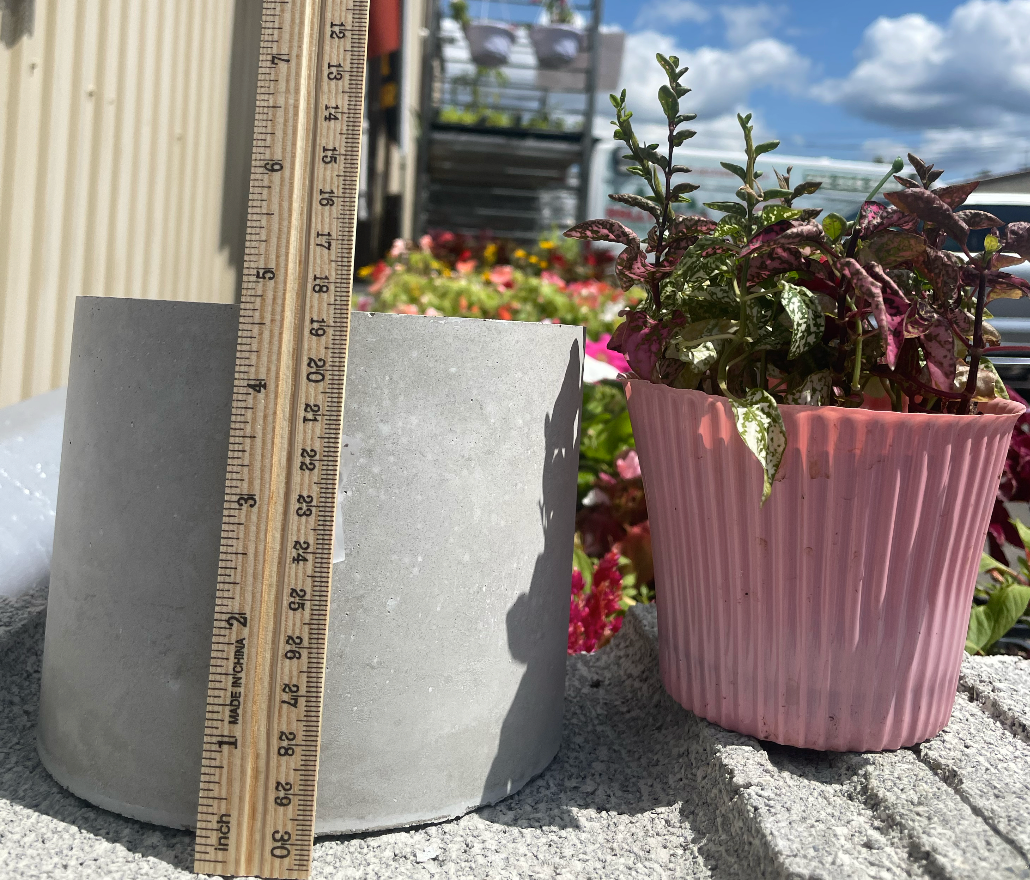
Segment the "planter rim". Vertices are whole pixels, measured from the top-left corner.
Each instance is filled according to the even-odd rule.
[[[965,420],[968,416],[944,413],[899,413],[888,410],[877,410],[827,406],[780,404],[780,409],[797,416],[817,413],[829,420],[854,419],[873,422],[902,419],[914,422],[925,421],[940,425],[943,420]],[[651,386],[647,392],[662,395],[680,395],[704,397],[708,399],[707,405],[728,409],[731,403],[728,399],[697,390],[676,388],[640,378],[625,378],[622,380],[628,398],[632,393],[634,386]],[[1024,405],[1013,400],[998,399],[978,403],[979,411],[976,415],[1006,417],[1022,415],[1027,409]]]
[[[553,29],[571,33],[580,34],[585,33],[584,29],[573,24],[565,23],[538,23],[532,25],[531,29],[535,31],[540,31]]]
[[[503,31],[515,38],[515,29],[513,25],[503,21],[487,19],[471,20],[465,30],[477,27],[494,30]]]

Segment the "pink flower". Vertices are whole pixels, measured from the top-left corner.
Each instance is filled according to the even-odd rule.
[[[460,260],[456,262],[455,267],[460,274],[469,274],[475,270],[477,264],[475,259],[468,259],[466,260]]]
[[[585,351],[586,355],[610,365],[624,373],[629,373],[629,363],[621,353],[608,348],[608,344],[611,334],[602,334],[596,342],[588,339],[585,345]]]
[[[396,238],[393,242],[389,252],[389,257],[398,258],[403,256],[406,251],[405,243],[402,238]]]
[[[433,243],[433,239],[430,235],[426,234],[419,239],[419,246],[422,251],[427,253],[431,251]]]
[[[404,304],[399,304],[392,309],[392,312],[399,314],[417,315],[419,312],[418,308],[415,304],[409,303],[402,303]]]
[[[444,314],[433,307],[428,307],[424,313],[427,316],[441,316]]]
[[[363,295],[358,298],[356,309],[360,311],[371,311],[374,302],[374,298],[367,295]]]
[[[490,270],[489,275],[489,281],[500,289],[508,289],[514,286],[513,277],[513,267],[510,265],[497,265]]]
[[[541,281],[554,285],[563,291],[566,289],[566,282],[557,274],[548,270],[541,271]]]
[[[601,559],[594,572],[591,589],[587,593],[582,575],[578,570],[573,570],[568,644],[567,653],[591,652],[608,643],[621,628],[620,602],[622,591],[622,578],[618,568],[618,552],[610,552]]]
[[[623,455],[616,459],[616,467],[619,474],[623,479],[628,480],[641,477],[641,473],[638,455],[635,450],[631,449],[626,451]]]

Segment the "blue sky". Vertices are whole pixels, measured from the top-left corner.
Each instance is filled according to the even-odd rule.
[[[947,169],[949,178],[974,175],[986,169],[998,174],[1025,166],[1030,156],[1030,0],[977,0],[925,2],[868,0],[860,3],[797,2],[723,3],[695,0],[606,0],[604,22],[621,26],[628,34],[622,77],[637,121],[658,123],[655,91],[662,80],[653,52],[677,53],[691,69],[685,83],[696,91],[683,100],[684,108],[698,112],[696,147],[725,148],[737,142],[736,111],[753,111],[761,133],[782,139],[782,152],[856,159],[891,158],[910,149]]]

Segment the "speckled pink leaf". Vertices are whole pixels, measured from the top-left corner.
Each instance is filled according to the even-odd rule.
[[[796,220],[781,220],[765,227],[752,238],[742,250],[740,255],[745,256],[763,248],[770,247],[783,234],[798,224]]]
[[[623,290],[628,290],[636,284],[647,286],[649,282],[652,265],[648,262],[644,253],[637,244],[626,247],[619,256],[616,262],[616,274]]]
[[[774,247],[763,252],[753,255],[749,265],[748,284],[755,284],[773,275],[793,271],[805,270],[811,261],[802,254],[795,248]]]
[[[942,319],[938,318],[920,337],[932,381],[939,390],[953,391],[957,362],[954,337],[948,324]]]
[[[874,298],[873,303],[874,316],[879,330],[884,341],[887,365],[893,370],[896,365],[898,356],[905,339],[905,321],[911,304],[901,290],[879,264],[873,263],[865,267],[868,274],[880,286],[879,296]]]
[[[597,219],[583,222],[565,231],[564,236],[570,238],[619,243],[629,246],[639,246],[639,240],[637,235],[622,223],[609,219]]]
[[[863,205],[859,232],[860,238],[865,239],[870,237],[883,230],[895,227],[909,231],[914,231],[918,226],[917,219],[900,211],[896,208],[879,203],[866,201]]]

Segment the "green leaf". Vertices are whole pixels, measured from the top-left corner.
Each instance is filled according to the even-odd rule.
[[[1016,529],[1026,552],[1030,554],[1030,527],[1029,527],[1018,519],[1012,519],[1011,522]]]
[[[762,505],[767,500],[771,492],[773,482],[785,452],[787,441],[785,426],[774,398],[765,389],[751,388],[742,402],[731,403],[738,432],[745,444],[758,459],[763,469],[763,482]]]
[[[758,216],[762,228],[776,222],[783,220],[791,220],[801,218],[802,211],[782,204],[776,204],[765,206]]]
[[[674,91],[667,85],[662,85],[659,90],[659,100],[667,119],[671,121],[675,119],[679,112],[679,100]]]
[[[669,59],[660,53],[656,53],[656,59],[671,80],[675,81],[676,77],[676,66],[671,63]]]
[[[1010,568],[995,559],[986,553],[982,553],[979,569],[980,574],[992,571],[1000,571],[1010,575],[1016,578],[1016,573]]]
[[[825,232],[830,239],[836,241],[843,233],[847,225],[846,219],[837,213],[831,213],[822,219],[822,225]]]
[[[759,144],[754,148],[754,153],[756,156],[775,150],[780,145],[780,141],[776,140],[769,141]]]
[[[805,288],[786,282],[781,282],[782,293],[780,299],[792,323],[792,337],[787,359],[795,359],[816,344],[823,336],[825,319],[821,306],[816,295]]]
[[[764,190],[764,198],[765,200],[777,198],[790,198],[792,194],[789,190],[778,188],[772,188]]]
[[[585,552],[577,539],[573,551],[573,569],[581,572],[587,592],[592,587],[594,568],[592,562]]]
[[[704,203],[704,207],[738,217],[743,218],[747,216],[746,208],[742,204],[735,202],[711,202],[709,203]]]
[[[832,374],[828,369],[809,374],[798,388],[784,396],[784,402],[788,404],[801,405],[824,405],[832,399]]]
[[[742,167],[733,163],[723,161],[719,163],[723,168],[729,171],[735,175],[745,183],[747,180],[747,171]]]
[[[634,447],[634,438],[628,410],[624,411],[610,418],[603,418],[584,426],[581,444],[581,456],[587,459],[609,464],[615,459],[616,455],[626,449]]]
[[[696,133],[694,130],[684,129],[675,134],[673,138],[673,144],[677,147],[682,145],[687,140],[693,137]]]
[[[966,652],[971,653],[984,652],[1008,632],[1024,612],[1030,602],[1030,586],[1009,582],[998,587],[990,596],[986,605],[972,607],[967,633]]]

